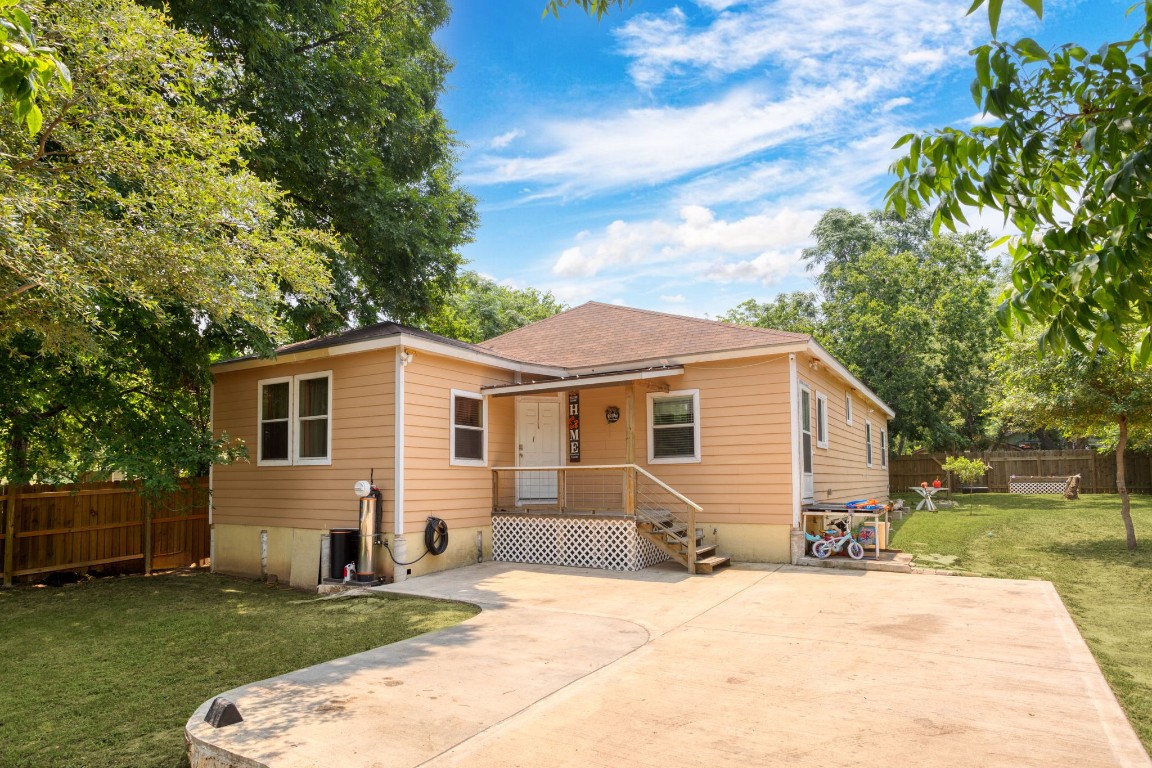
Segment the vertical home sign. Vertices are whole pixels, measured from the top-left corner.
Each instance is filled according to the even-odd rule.
[[[568,427],[569,463],[580,463],[580,408],[578,392],[568,392]]]

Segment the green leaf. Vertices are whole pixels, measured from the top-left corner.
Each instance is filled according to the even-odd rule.
[[[1032,62],[1046,60],[1048,59],[1048,52],[1031,38],[1023,38],[1015,43],[1014,48],[1017,52],[1024,57],[1026,61]]]
[[[1043,0],[1021,0],[1024,4],[1032,10],[1039,19],[1043,19]]]
[[[989,25],[993,38],[996,37],[1003,4],[1003,0],[988,0],[988,7]]]

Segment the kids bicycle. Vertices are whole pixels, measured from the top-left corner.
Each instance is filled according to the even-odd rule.
[[[854,538],[843,521],[836,521],[831,528],[826,529],[823,537],[815,536],[806,533],[806,538],[812,542],[812,554],[819,559],[825,559],[833,554],[838,554],[845,549],[849,557],[856,560],[862,559],[864,554],[863,546]]]

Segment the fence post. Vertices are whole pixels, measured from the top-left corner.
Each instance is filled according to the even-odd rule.
[[[7,493],[5,511],[5,540],[3,570],[3,586],[12,586],[14,578],[14,559],[16,543],[16,510],[17,486],[9,480],[7,487]]]
[[[152,504],[150,498],[146,497],[143,501],[144,508],[143,533],[143,550],[145,575],[152,576],[152,551],[153,547],[152,540]]]

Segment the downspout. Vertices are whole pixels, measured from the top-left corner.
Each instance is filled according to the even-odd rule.
[[[793,528],[798,530],[801,520],[802,481],[801,472],[800,437],[800,430],[798,406],[799,398],[799,385],[796,354],[789,354],[789,404],[792,457],[792,508]]]
[[[411,353],[398,346],[396,352],[394,408],[394,517],[392,555],[394,562],[407,563],[406,540],[404,534],[405,455],[405,369],[414,357]],[[397,564],[394,568],[393,582],[400,582],[406,579],[407,571],[405,566]]]

